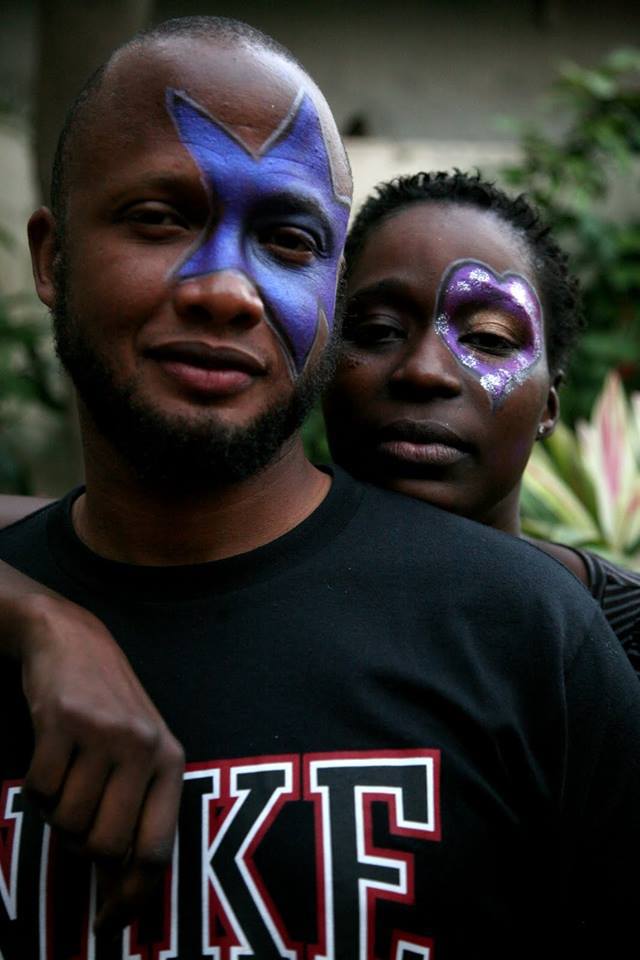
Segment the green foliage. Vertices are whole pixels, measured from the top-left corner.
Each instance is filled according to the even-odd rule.
[[[302,432],[303,440],[307,456],[311,462],[321,464],[331,463],[331,456],[329,452],[326,436],[324,421],[320,404],[318,403],[311,411],[304,424]]]
[[[575,546],[584,546],[634,569],[640,569],[640,392],[627,399],[619,376],[614,372],[609,375],[595,405],[589,422],[579,421],[574,432],[561,422],[551,438],[535,447],[523,479],[521,513],[523,531],[531,536]]]
[[[609,368],[617,369],[629,389],[640,390],[640,215],[637,211],[622,222],[611,215],[610,208],[616,185],[625,184],[625,195],[637,198],[640,181],[640,49],[623,49],[615,51],[596,67],[588,70],[572,64],[565,65],[545,105],[550,119],[562,121],[564,132],[558,137],[548,136],[536,127],[520,127],[524,160],[502,172],[507,182],[529,193],[553,225],[558,240],[572,255],[573,265],[582,280],[588,329],[572,365],[573,371],[563,397],[563,411],[569,422],[586,416]]]
[[[42,308],[33,293],[10,294],[0,288],[0,492],[27,494],[33,491],[29,457],[34,430],[30,429],[33,412],[46,411],[58,418],[66,408],[59,375],[52,355],[49,328]],[[16,115],[12,105],[0,96],[0,121],[4,128],[22,128],[23,119]],[[10,256],[15,252],[16,242],[5,225],[0,224],[0,252]]]
[[[46,326],[32,296],[24,294],[12,295],[0,292],[0,491],[16,493],[31,493],[33,486],[28,465],[26,420],[34,409],[44,409],[58,415],[64,410],[64,403],[53,365]]]

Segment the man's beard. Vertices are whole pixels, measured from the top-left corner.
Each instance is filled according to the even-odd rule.
[[[203,413],[196,417],[166,415],[157,410],[138,393],[136,378],[119,385],[111,368],[96,351],[68,307],[67,272],[63,257],[57,273],[56,303],[52,314],[56,353],[72,380],[83,403],[99,431],[121,454],[140,481],[156,489],[193,494],[243,480],[254,475],[276,459],[285,442],[297,431],[335,370],[337,335],[335,331],[321,358],[313,369],[303,372],[293,386],[289,395],[242,426],[231,426],[219,422],[214,411],[209,418]]]

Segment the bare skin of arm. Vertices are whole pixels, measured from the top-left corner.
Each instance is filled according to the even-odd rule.
[[[580,557],[569,548],[560,544],[534,539],[529,541],[546,553],[559,561],[571,571],[583,584],[588,585],[587,571],[584,563]]]
[[[89,612],[52,592],[5,564],[0,562],[0,653],[21,660],[23,685],[34,728],[35,749],[24,785],[52,826],[98,863],[105,899],[95,929],[106,935],[114,934],[137,914],[171,858],[182,785],[184,758],[182,750],[140,684],[123,652],[103,624]],[[0,524],[4,526],[45,504],[28,498],[0,497]]]
[[[7,495],[0,495],[0,528],[7,526],[51,502],[49,499],[36,497]]]

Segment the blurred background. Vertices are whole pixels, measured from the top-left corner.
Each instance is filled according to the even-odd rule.
[[[589,330],[573,364],[563,396],[564,428],[540,454],[539,475],[525,490],[524,508],[534,531],[566,543],[603,541],[605,552],[637,562],[640,539],[640,275],[640,4],[625,0],[497,0],[482,4],[474,0],[397,0],[392,4],[361,0],[208,2],[203,0],[4,0],[0,17],[0,492],[56,495],[82,479],[76,427],[68,389],[53,360],[46,317],[32,293],[24,226],[31,211],[47,197],[49,170],[57,136],[68,103],[90,73],[112,49],[138,29],[172,16],[208,13],[243,18],[280,40],[300,58],[327,95],[347,144],[354,171],[357,206],[376,182],[407,171],[476,167],[510,190],[530,192],[553,222],[582,279]],[[320,417],[316,410],[305,430],[308,448],[315,458],[327,457]],[[602,491],[598,488],[613,463],[618,473]],[[613,496],[615,519],[600,516],[610,502]]]

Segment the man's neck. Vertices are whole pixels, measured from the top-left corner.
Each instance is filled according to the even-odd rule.
[[[74,504],[73,523],[78,536],[96,553],[113,560],[143,565],[191,564],[216,560],[247,552],[268,543],[292,529],[312,513],[327,495],[331,482],[327,475],[319,471],[306,459],[300,438],[295,436],[282,450],[280,456],[257,474],[243,481],[195,494],[187,494],[151,488],[141,482],[121,463],[112,461],[107,471],[90,455],[86,463],[86,492]]]

